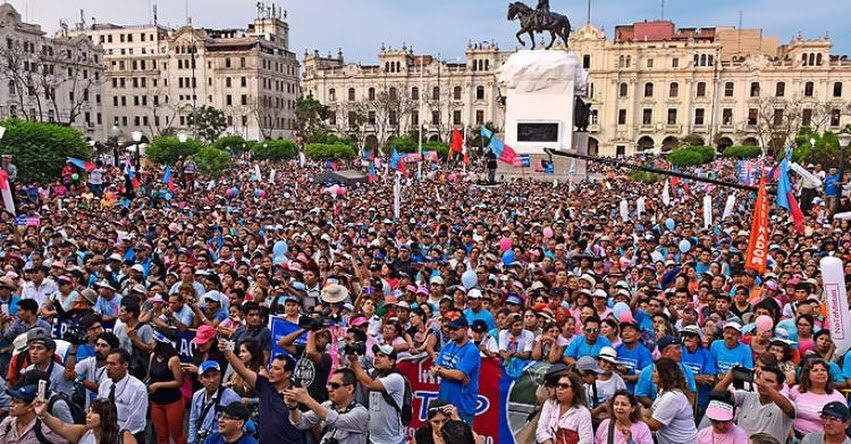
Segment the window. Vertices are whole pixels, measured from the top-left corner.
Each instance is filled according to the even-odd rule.
[[[226,105],[230,106],[231,104],[232,106],[232,97],[229,93],[227,96],[226,94]]]
[[[396,88],[394,87],[390,87],[388,95],[390,100],[394,101],[398,99],[398,93]]]
[[[453,99],[456,100],[461,100],[462,92],[462,90],[460,86],[455,86],[453,89]]]
[[[646,61],[646,65],[648,69],[650,69],[654,67],[654,59],[647,59]]]
[[[619,96],[622,97],[626,97],[628,94],[628,85],[625,83],[621,83],[619,87]]]
[[[833,97],[842,97],[842,93],[843,83],[841,82],[835,82],[833,85]]]
[[[439,111],[432,111],[432,125],[439,125],[440,123],[440,115]]]
[[[722,110],[722,125],[727,126],[729,126],[733,124],[733,110],[729,108],[726,108]]]
[[[678,68],[679,66],[679,58],[673,58],[672,61],[672,68]]]
[[[411,91],[411,96],[412,100],[420,100],[419,93],[419,88],[417,87],[413,87]],[[355,99],[350,99],[353,100]]]
[[[411,112],[411,124],[414,125],[419,125],[419,111],[415,110]]]
[[[652,123],[652,109],[648,108],[644,108],[642,114],[642,125],[651,125]]]
[[[484,100],[485,98],[485,90],[484,86],[479,85],[481,86],[477,86],[476,91],[476,100]]]
[[[759,82],[752,82],[750,86],[750,97],[759,97],[760,95],[760,86]]]
[[[232,85],[231,79],[230,77],[226,77],[225,80],[225,86],[226,88],[230,88]],[[134,88],[135,86],[135,81],[136,79],[134,77]],[[332,90],[333,92],[333,89]]]
[[[618,114],[618,124],[621,125],[625,125],[626,123],[627,113],[626,109],[619,109]]]
[[[591,56],[587,54],[585,55],[583,55],[583,69],[590,69],[591,61]]]
[[[368,114],[367,119],[367,123],[370,125],[374,126],[376,123],[376,115],[375,111],[369,111]]]
[[[644,97],[653,97],[654,91],[654,84],[649,82],[644,84]]]
[[[811,126],[812,122],[813,109],[807,108],[802,111],[801,124],[808,127]]]
[[[776,91],[775,93],[776,97],[784,97],[785,95],[785,82],[778,82],[776,85]]]
[[[333,102],[336,101],[336,92],[335,88],[330,88],[328,93],[329,101]]]
[[[696,108],[695,111],[694,124],[697,126],[701,126],[705,124],[705,109],[703,108]]]
[[[241,87],[245,88],[246,86],[247,88],[247,78],[243,76],[242,78],[241,76]]]
[[[830,118],[830,125],[833,127],[839,127],[841,123],[841,111],[838,109],[834,109],[831,111]]]
[[[432,99],[435,100],[439,98],[440,93],[440,89],[438,86],[434,86],[432,92]]]
[[[809,81],[805,83],[804,90],[804,96],[807,97],[813,97],[814,95],[814,83],[810,81]]]
[[[453,112],[453,125],[458,126],[462,125],[462,114],[460,110],[456,110],[454,111]]]
[[[334,111],[330,111],[328,117],[328,119],[329,125],[334,126],[336,126],[336,112]]]
[[[484,123],[484,111],[482,110],[476,110],[476,125],[483,125]]]
[[[673,98],[678,97],[678,94],[679,86],[677,82],[673,82],[670,84],[669,91],[669,97]]]
[[[696,96],[699,97],[705,97],[706,95],[706,83],[704,82],[699,82],[697,83],[696,92]]]
[[[589,123],[592,125],[599,125],[599,110],[597,109],[592,109],[590,115]]]
[[[676,125],[677,123],[677,113],[678,115],[677,109],[673,108],[669,108],[667,112],[667,124],[670,125]]]
[[[374,87],[370,87],[368,90],[368,100],[370,101],[374,101],[375,99],[375,89]]]
[[[733,97],[734,95],[734,83],[732,82],[726,82],[725,85],[724,96],[727,97]]]
[[[784,110],[782,109],[775,109],[774,112],[773,119],[773,123],[776,127],[777,126],[783,125],[784,115]]]
[[[388,111],[388,116],[389,124],[392,126],[397,126],[399,122],[398,123],[398,118],[397,111],[393,110]]]

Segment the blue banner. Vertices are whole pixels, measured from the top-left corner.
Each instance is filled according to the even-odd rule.
[[[531,166],[531,156],[528,154],[523,154],[519,155],[521,166],[522,167],[526,168]]]
[[[283,337],[301,328],[299,326],[284,319],[279,317],[272,317],[271,320],[272,348],[272,357],[276,356],[280,354],[286,355],[290,354],[278,345],[278,341]],[[307,332],[298,337],[294,344],[298,346],[304,346],[307,342]]]

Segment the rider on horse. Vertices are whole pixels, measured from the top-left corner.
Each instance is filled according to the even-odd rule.
[[[538,0],[536,11],[536,17],[537,23],[541,28],[545,27],[548,23],[550,18],[550,11],[549,0]]]

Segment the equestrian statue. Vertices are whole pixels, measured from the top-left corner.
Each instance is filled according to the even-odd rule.
[[[549,32],[551,36],[551,41],[546,48],[550,49],[559,37],[567,46],[571,27],[570,23],[567,17],[558,13],[550,12],[549,7],[549,0],[538,0],[537,8],[533,9],[527,5],[519,1],[511,3],[508,10],[508,20],[513,21],[519,19],[521,27],[520,31],[515,34],[517,39],[525,48],[525,43],[521,36],[523,34],[529,34],[532,44],[531,48],[535,50],[535,33],[542,33]]]

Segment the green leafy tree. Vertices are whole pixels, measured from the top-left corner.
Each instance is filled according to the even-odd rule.
[[[5,135],[0,143],[0,153],[14,155],[14,162],[18,169],[18,182],[23,183],[38,181],[54,180],[59,177],[67,157],[73,157],[85,160],[90,160],[92,156],[91,147],[84,141],[80,132],[74,128],[52,124],[15,119],[10,119],[1,123],[6,129]]]
[[[392,137],[384,144],[383,151],[390,154],[395,146],[398,153],[413,153],[418,152],[418,141],[416,138],[406,137]]]
[[[322,104],[311,96],[308,96],[297,99],[295,108],[296,122],[296,129],[298,136],[302,138],[305,142],[310,143],[314,135],[319,129],[323,127],[323,121],[328,119],[329,107]]]
[[[697,147],[686,147],[672,151],[668,156],[668,160],[674,165],[678,167],[682,167],[700,165],[704,163],[704,154],[698,149],[694,149]]]
[[[832,165],[839,165],[841,151],[839,146],[838,135],[844,132],[851,132],[851,125],[836,133],[830,131],[826,131],[820,134],[808,128],[803,128],[798,134],[795,139],[796,148],[793,150],[792,160],[800,164],[819,163],[826,167]],[[815,140],[815,152],[812,151],[811,138]]]
[[[295,159],[298,155],[298,148],[296,143],[291,140],[270,140],[263,142],[258,142],[252,145],[252,151],[253,159],[260,161],[269,159],[278,160],[286,160]]]
[[[211,146],[207,146],[202,148],[195,153],[194,158],[200,172],[211,177],[218,178],[233,166],[232,158],[228,152]]]
[[[209,143],[213,143],[224,131],[227,127],[225,115],[222,111],[210,106],[202,106],[189,116],[189,122],[190,126],[194,127],[196,134]]]
[[[762,153],[761,147],[750,145],[739,145],[737,146],[731,146],[726,148],[722,154],[722,157],[728,158],[739,159],[753,159],[759,157]]]
[[[243,152],[248,151],[248,146],[245,140],[240,136],[236,135],[220,136],[211,146],[224,151]]]
[[[330,160],[351,159],[357,157],[357,152],[352,146],[344,144],[309,144],[305,149],[305,154],[308,159],[318,161]]]
[[[149,160],[158,164],[172,164],[188,155],[194,155],[204,147],[203,143],[194,139],[189,139],[184,143],[180,143],[179,139],[175,137],[160,137],[153,140],[146,149],[146,154]]]

